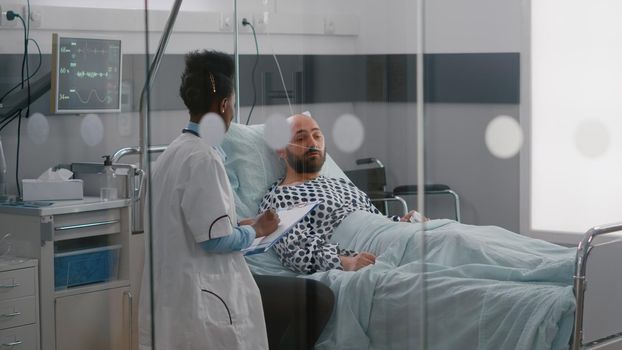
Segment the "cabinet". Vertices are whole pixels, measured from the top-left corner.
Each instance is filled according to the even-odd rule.
[[[137,343],[137,294],[137,282],[130,254],[130,244],[133,240],[130,230],[130,200],[118,200],[103,202],[96,198],[87,198],[80,201],[60,202],[49,206],[36,208],[0,207],[0,234],[11,233],[12,252],[17,255],[37,259],[39,263],[40,342],[42,350],[119,350],[132,349]],[[60,267],[59,259],[55,270],[55,256],[112,246],[117,247],[115,257],[118,261],[110,278],[105,280],[69,282],[72,277],[54,278]],[[88,270],[79,260],[74,266]]]
[[[131,314],[128,310],[131,300],[128,286],[71,295],[57,298],[55,308],[55,323],[63,325],[56,331],[56,348],[64,350],[85,350],[127,349],[130,342],[130,330]]]
[[[39,350],[39,327],[38,280],[37,260],[13,260],[0,260],[0,347],[6,349]]]

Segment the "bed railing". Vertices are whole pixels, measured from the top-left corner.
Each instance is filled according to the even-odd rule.
[[[594,239],[598,236],[605,234],[622,231],[622,222],[613,224],[598,226],[592,228],[586,232],[582,241],[578,244],[575,262],[574,285],[574,290],[576,301],[576,310],[573,335],[571,342],[571,350],[579,350],[583,345],[583,323],[585,300],[587,259],[594,246]]]
[[[139,168],[137,170],[138,182],[134,191],[131,192],[132,206],[132,215],[133,219],[131,223],[132,229],[132,233],[136,234],[139,233],[143,233],[144,229],[144,223],[143,202],[145,182],[145,172]],[[113,164],[116,164],[122,158],[129,155],[138,155],[142,153],[140,147],[126,147],[116,151],[112,157]],[[148,154],[152,154],[164,152],[168,146],[166,145],[153,145],[148,148]]]

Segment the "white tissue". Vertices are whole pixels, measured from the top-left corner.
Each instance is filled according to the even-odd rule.
[[[38,177],[38,180],[51,182],[52,181],[64,181],[69,180],[73,176],[73,172],[63,168],[61,168],[54,170],[53,168],[49,168]]]
[[[24,201],[44,201],[67,200],[83,199],[83,181],[80,179],[71,179],[73,172],[63,168],[55,170],[51,168],[44,172],[36,179],[22,179],[22,195]]]

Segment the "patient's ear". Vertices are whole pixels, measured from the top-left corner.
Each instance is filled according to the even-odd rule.
[[[287,158],[286,157],[285,149],[280,149],[276,151],[278,156],[279,156],[279,158],[283,159]]]

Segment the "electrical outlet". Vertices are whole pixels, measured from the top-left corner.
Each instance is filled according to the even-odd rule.
[[[257,33],[263,33],[267,31],[267,27],[269,22],[270,22],[270,13],[267,11],[261,13],[257,13],[253,15],[253,24]],[[249,30],[250,32],[250,27]]]
[[[42,13],[39,11],[31,7],[30,16],[29,15],[30,21],[30,27],[33,28],[40,28],[42,24]],[[23,13],[24,12],[25,14],[27,12],[27,8],[25,5]]]
[[[221,13],[220,23],[219,27],[221,32],[232,32],[233,30],[233,24],[234,18],[233,20],[233,15],[229,13]]]
[[[24,6],[20,4],[5,4],[0,7],[1,18],[0,21],[0,25],[6,28],[10,27],[21,26],[21,21],[17,18],[12,19],[14,20],[9,21],[6,16],[7,11],[12,11],[20,15],[25,21],[24,10]]]
[[[324,21],[324,33],[327,34],[334,34],[335,32],[335,22],[333,19],[329,18],[325,18]]]
[[[267,11],[272,13],[276,13],[277,11],[276,0],[262,0],[261,3],[262,12],[263,11]]]

